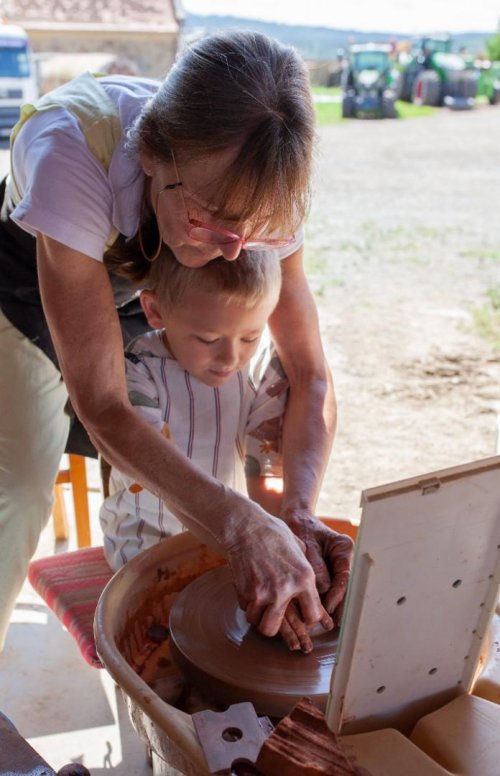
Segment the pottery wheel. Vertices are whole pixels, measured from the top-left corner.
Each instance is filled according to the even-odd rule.
[[[329,690],[338,637],[338,630],[311,636],[315,647],[310,654],[289,651],[280,638],[266,638],[247,622],[244,612],[239,608],[229,566],[224,566],[205,573],[192,582],[179,594],[170,614],[170,639],[172,656],[184,675],[214,701],[225,706],[244,701],[252,701],[258,713],[276,717],[284,717],[303,696],[309,697],[320,709],[324,710]]]

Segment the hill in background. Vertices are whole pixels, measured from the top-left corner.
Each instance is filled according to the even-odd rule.
[[[389,31],[385,32],[367,33],[352,29],[344,30],[322,27],[296,26],[231,16],[209,15],[198,15],[186,13],[184,25],[184,34],[187,39],[204,33],[236,28],[253,30],[264,33],[296,48],[305,60],[334,60],[339,49],[346,49],[350,43],[376,42],[407,39],[412,36]],[[455,51],[464,48],[473,56],[485,51],[485,42],[496,33],[492,30],[491,34],[475,32],[460,33],[453,36]]]

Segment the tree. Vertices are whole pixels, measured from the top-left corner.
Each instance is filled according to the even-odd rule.
[[[499,25],[498,30],[495,35],[486,42],[486,49],[488,57],[492,61],[500,61],[500,22]]]

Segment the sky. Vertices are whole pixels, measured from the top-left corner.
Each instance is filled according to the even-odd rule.
[[[185,10],[192,13],[229,15],[299,25],[319,26],[366,31],[389,31],[406,33],[433,32],[493,32],[497,30],[500,18],[500,0],[351,0],[347,2],[339,0],[182,0]]]

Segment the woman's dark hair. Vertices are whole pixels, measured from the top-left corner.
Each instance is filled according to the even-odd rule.
[[[241,221],[257,226],[266,224],[266,230],[281,235],[293,234],[308,210],[313,146],[315,134],[313,106],[308,75],[304,64],[295,50],[259,33],[235,31],[206,37],[186,47],[156,94],[143,110],[129,133],[128,144],[131,153],[144,152],[160,162],[172,162],[171,149],[177,154],[197,159],[231,147],[239,147],[239,153],[220,182],[218,200],[223,203],[217,214],[223,220],[230,214],[239,213]],[[146,270],[146,261],[138,264],[122,270],[137,281]],[[159,239],[157,233],[146,239],[154,247]],[[155,227],[143,219],[146,234]]]

